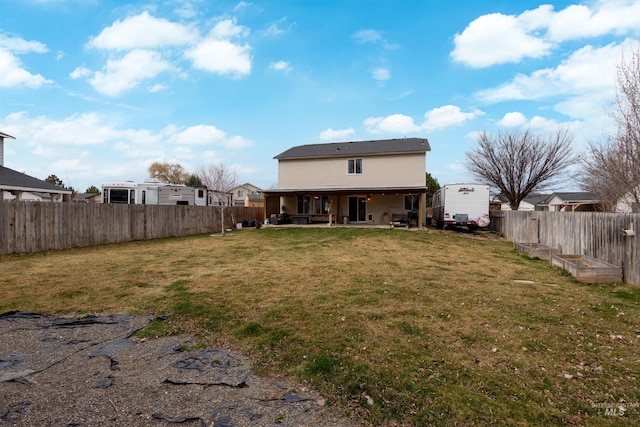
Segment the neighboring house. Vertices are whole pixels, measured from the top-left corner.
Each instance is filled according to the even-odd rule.
[[[551,195],[549,194],[530,194],[523,199],[518,207],[518,211],[545,211],[549,210],[545,200]],[[507,211],[511,210],[509,203],[504,196],[497,195],[494,200],[500,204],[500,210]]]
[[[563,212],[588,211],[602,211],[602,202],[595,194],[587,192],[557,192],[548,196],[545,202],[548,206],[548,211]]]
[[[77,193],[73,196],[72,200],[75,202],[84,203],[101,203],[103,202],[102,197],[102,193]]]
[[[426,188],[426,152],[431,150],[428,140],[420,138],[344,142],[296,146],[274,157],[278,162],[278,189],[264,191],[266,204],[265,212],[267,219],[286,213],[293,222],[336,222],[358,224],[391,224],[394,215],[411,213],[420,227],[425,220]]]
[[[245,183],[232,189],[231,191],[233,200],[233,206],[258,207],[263,207],[264,205],[262,191],[260,188],[253,185],[249,183]]]
[[[30,201],[61,202],[64,195],[70,196],[72,192],[63,188],[47,182],[13,170],[4,166],[4,139],[16,139],[13,136],[0,132],[0,200],[17,200],[22,201],[26,200]]]

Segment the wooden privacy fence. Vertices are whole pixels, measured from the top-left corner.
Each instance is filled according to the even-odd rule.
[[[640,247],[640,234],[637,228],[640,223],[640,214],[622,214],[591,212],[571,212],[511,211],[491,211],[491,229],[514,243],[537,243],[561,250],[562,254],[586,255],[623,268],[624,282],[640,285],[640,263],[638,259]],[[622,230],[633,230],[634,236],[629,235]]]
[[[141,205],[100,204],[84,203],[12,202],[0,202],[0,254],[34,252],[148,239],[220,232],[221,228],[220,213],[218,207]],[[261,208],[243,208],[234,207],[226,209],[225,224],[228,228],[236,227],[234,222],[249,218],[261,221],[263,214]]]

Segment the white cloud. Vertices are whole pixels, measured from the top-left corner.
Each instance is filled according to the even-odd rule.
[[[165,85],[161,84],[156,84],[152,85],[147,88],[149,92],[154,93],[162,91],[167,89],[167,87]]]
[[[233,9],[234,12],[238,12],[251,6],[251,3],[243,1],[240,1]]]
[[[121,21],[116,21],[110,26],[102,30],[100,34],[89,41],[88,46],[94,48],[113,50],[129,50],[143,48],[153,48],[190,44],[196,39],[196,35],[188,27],[150,16],[146,11],[138,15],[129,17]]]
[[[274,22],[269,23],[266,25],[266,29],[262,30],[262,34],[267,37],[278,37],[286,33],[291,32],[292,28],[296,26],[296,22],[288,23],[287,17],[284,17],[279,19]]]
[[[0,49],[3,48],[7,50],[16,54],[37,53],[45,53],[49,51],[45,44],[37,41],[28,41],[18,37],[11,37],[0,33]]]
[[[240,149],[247,148],[253,145],[254,142],[238,135],[229,137],[225,133],[214,126],[208,125],[196,125],[188,128],[182,131],[177,131],[177,129],[169,130],[175,132],[170,137],[171,142],[187,145],[213,145],[222,146],[228,149]]]
[[[594,90],[612,89],[615,80],[616,70],[616,66],[622,58],[622,47],[618,44],[613,43],[603,47],[597,48],[588,45],[572,53],[570,57],[559,65],[556,69],[549,73],[549,79],[557,81],[572,92],[576,91],[580,92]]]
[[[325,141],[332,141],[345,140],[353,136],[355,132],[353,128],[351,128],[340,130],[335,130],[331,128],[325,130],[320,133],[319,139]]]
[[[498,123],[499,126],[508,127],[517,127],[523,125],[526,121],[526,117],[520,112],[508,112],[503,117]]]
[[[179,0],[177,5],[174,11],[177,15],[184,19],[191,19],[197,16],[198,13],[194,2],[187,0]]]
[[[217,23],[207,36],[208,39],[217,40],[225,40],[230,39],[236,37],[245,37],[249,35],[249,29],[243,26],[237,25],[235,20],[231,19],[226,19],[228,20],[223,20]]]
[[[163,19],[156,18],[145,12],[116,21],[87,43],[88,47],[117,51],[128,50],[127,54],[119,58],[111,57],[102,69],[94,72],[82,67],[76,68],[69,76],[74,79],[90,77],[89,81],[99,93],[109,96],[118,96],[140,85],[143,81],[151,79],[164,71],[179,72],[178,60],[186,58],[191,61],[193,68],[231,77],[237,78],[250,74],[252,65],[251,48],[248,44],[234,43],[234,39],[249,36],[249,29],[243,26],[237,25],[235,19],[226,19],[218,22],[203,40],[195,28]],[[193,16],[194,10],[190,1],[183,1],[178,5],[181,16]],[[156,83],[148,86],[148,91],[155,92],[166,88],[166,84]],[[159,48],[179,47],[183,50],[165,50],[161,55]],[[288,72],[290,68],[281,71]]]
[[[82,146],[103,144],[117,136],[117,132],[96,113],[74,114],[61,121],[57,121],[45,116],[39,116],[31,119],[25,111],[8,115],[5,119],[3,127],[10,128],[28,145],[38,147],[48,147],[53,150],[61,146]]]
[[[376,30],[370,29],[361,29],[351,36],[355,43],[359,44],[374,43],[380,43],[384,40],[380,32]]]
[[[399,44],[394,44],[389,42],[385,39],[380,31],[372,29],[362,29],[353,34],[351,37],[354,43],[362,45],[367,44],[374,44],[379,45],[388,50],[393,50],[399,48]]]
[[[372,78],[379,81],[385,81],[390,79],[391,77],[391,73],[388,69],[384,68],[375,68],[371,70],[371,72]]]
[[[433,130],[440,129],[461,124],[468,120],[472,120],[485,114],[482,111],[475,109],[467,113],[462,112],[459,107],[452,105],[446,105],[446,106],[435,108],[425,114],[425,122],[421,127],[426,130]]]
[[[39,74],[33,74],[24,69],[20,60],[6,49],[0,48],[0,87],[17,87],[24,86],[33,88],[37,88],[48,83],[52,82]]]
[[[574,132],[585,127],[585,123],[580,121],[566,122],[561,123],[556,120],[537,115],[528,120],[521,112],[511,112],[504,115],[502,119],[497,123],[499,126],[511,128],[516,127],[529,128],[546,132],[554,132],[561,128],[566,128],[569,130]],[[479,130],[476,135],[480,133]]]
[[[238,26],[231,20],[226,20],[220,22],[212,29],[207,37],[185,53],[185,57],[192,60],[195,68],[223,75],[228,75],[232,77],[237,78],[250,74],[252,65],[251,55],[250,57],[251,47],[248,45],[244,45],[234,44],[230,39],[235,37],[246,36],[249,30],[244,27]]]
[[[527,29],[519,22],[517,17],[494,13],[495,14],[484,15],[471,22],[463,32],[454,36],[455,47],[451,55],[454,61],[463,63],[474,68],[482,68],[497,64],[512,62],[519,62],[522,58],[529,57],[537,58],[547,55],[551,49],[551,44],[527,33]]]
[[[218,129],[214,126],[206,125],[199,125],[190,127],[182,131],[175,133],[170,140],[178,144],[199,145],[204,145],[208,144],[213,145],[223,145],[226,136],[224,132]]]
[[[419,125],[414,122],[413,118],[402,114],[395,114],[384,117],[370,117],[365,120],[364,125],[368,132],[373,134],[386,133],[404,134],[425,131],[432,131],[458,125],[486,114],[480,110],[474,109],[469,113],[462,112],[459,107],[452,105],[446,105],[446,106],[435,108],[424,114],[425,121]]]
[[[562,103],[565,113],[572,115],[569,109],[570,104],[583,110],[587,108],[593,110],[593,101],[600,103],[600,109],[605,99],[613,97],[615,89],[616,66],[621,59],[623,46],[627,46],[629,41],[622,44],[611,44],[598,48],[586,46],[574,52],[555,68],[542,69],[535,71],[529,75],[518,74],[509,82],[497,87],[487,89],[477,92],[475,96],[485,102],[493,103],[511,100],[531,100],[570,95],[574,100],[569,103],[566,98]],[[582,102],[592,106],[580,105]]]
[[[421,130],[420,126],[416,125],[411,117],[401,114],[394,114],[386,117],[373,117],[367,118],[364,122],[365,127],[369,133],[375,134],[386,133],[403,134],[417,132]]]
[[[635,35],[640,24],[640,0],[623,0],[619,1],[601,0],[589,5],[571,5],[562,10],[556,12],[552,5],[545,4],[516,16],[496,13],[481,16],[470,23],[461,34],[456,34],[454,38],[455,47],[451,54],[453,60],[475,68],[479,68],[511,62],[516,63],[525,58],[539,58],[547,55],[562,42],[614,33],[618,35],[627,34]]]
[[[230,137],[225,141],[224,146],[229,149],[238,150],[254,146],[254,141],[241,136],[235,135]]]
[[[622,34],[631,33],[636,33],[640,22],[640,1],[606,1],[602,0],[595,3],[592,9],[584,5],[572,5],[549,16],[547,37],[552,40],[563,41],[588,37],[595,37],[610,33]]]
[[[283,72],[285,75],[289,73],[292,69],[292,68],[289,63],[289,62],[280,60],[282,61],[272,62],[268,65],[270,69]]]
[[[88,69],[84,67],[78,67],[72,71],[69,76],[73,79],[78,79],[87,77],[91,75],[92,74],[91,70]]]
[[[145,50],[136,50],[128,53],[120,59],[113,59],[108,61],[103,71],[97,71],[89,81],[99,93],[109,96],[115,97],[120,95],[124,92],[138,86],[142,81],[150,79],[164,71],[168,71],[173,69],[172,65],[167,62],[156,52]]]
[[[96,185],[115,180],[141,180],[145,178],[149,164],[153,161],[179,162],[189,171],[195,159],[199,162],[220,161],[222,155],[229,155],[235,150],[241,150],[252,146],[254,142],[240,135],[227,136],[225,132],[211,125],[197,125],[185,128],[169,125],[159,130],[123,128],[114,116],[107,116],[97,113],[75,114],[60,120],[45,116],[31,117],[25,112],[17,112],[0,119],[0,129],[19,138],[22,153],[28,152],[26,163],[17,162],[15,157],[5,156],[9,167],[43,178],[54,172],[64,181],[82,191],[90,185]]]
[[[268,26],[266,31],[264,32],[268,35],[273,36],[278,36],[284,33],[284,29],[283,31],[276,23],[273,23]]]
[[[223,75],[228,75],[237,78],[250,74],[251,70],[251,65],[250,48],[248,45],[242,46],[237,45],[225,40],[208,40],[198,44],[196,47],[188,51],[185,56],[192,60],[195,68]]]

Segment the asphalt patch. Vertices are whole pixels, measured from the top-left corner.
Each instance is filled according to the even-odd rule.
[[[353,422],[324,404],[326,399],[303,385],[254,376],[249,361],[227,348],[184,351],[195,343],[187,335],[147,340],[136,339],[134,335],[152,320],[154,316],[111,315],[68,318],[25,312],[7,312],[0,315],[0,426],[218,426],[222,427],[287,425],[292,426],[354,426]]]

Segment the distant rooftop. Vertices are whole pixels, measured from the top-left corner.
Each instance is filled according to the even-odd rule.
[[[6,167],[0,166],[0,190],[17,191],[44,192],[63,194],[71,194],[72,192],[63,188],[50,183],[16,171]]]

